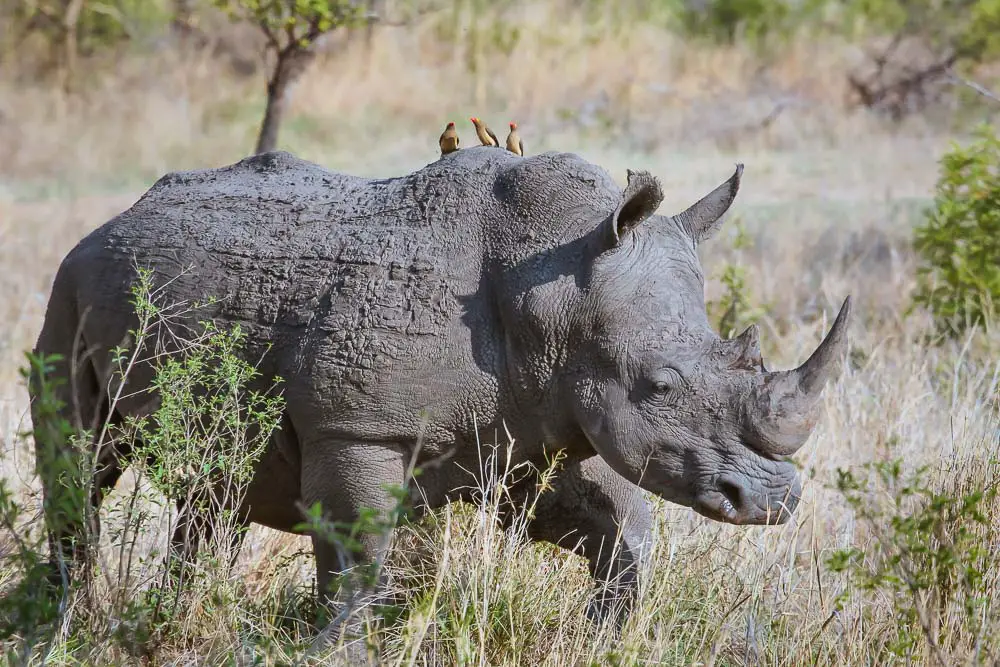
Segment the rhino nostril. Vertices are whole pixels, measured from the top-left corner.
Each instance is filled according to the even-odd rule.
[[[728,480],[720,480],[718,484],[718,490],[724,496],[736,511],[743,511],[745,502],[743,489],[740,485]]]

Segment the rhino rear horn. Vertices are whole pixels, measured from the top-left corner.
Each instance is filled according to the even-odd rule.
[[[851,308],[851,297],[847,296],[836,319],[826,337],[805,363],[793,370],[767,373],[762,385],[755,393],[749,405],[748,416],[751,437],[761,449],[772,455],[790,455],[799,449],[808,438],[817,420],[817,404],[826,381],[831,378],[839,360],[844,356],[847,346],[847,332]]]
[[[673,220],[689,235],[696,245],[710,237],[721,227],[721,219],[731,206],[735,199],[739,188],[744,167],[743,163],[738,163],[734,174],[726,181],[700,200],[681,213],[673,216]]]
[[[758,324],[752,324],[738,336],[726,342],[730,359],[730,368],[756,369],[764,370],[760,346],[760,330]]]

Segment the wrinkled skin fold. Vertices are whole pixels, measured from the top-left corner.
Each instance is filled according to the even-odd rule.
[[[572,549],[586,557],[597,582],[615,581],[594,599],[593,616],[623,618],[646,550],[651,518],[641,488],[721,522],[772,525],[790,520],[800,498],[800,481],[788,457],[804,444],[816,421],[820,392],[842,362],[850,309],[848,298],[822,344],[800,367],[785,371],[765,371],[756,326],[731,340],[721,340],[708,324],[697,246],[713,234],[738,192],[743,166],[707,196],[676,215],[658,215],[663,190],[652,174],[630,171],[623,191],[603,169],[567,152],[524,157],[480,147],[450,153],[410,175],[377,181],[336,173],[282,152],[261,154],[227,167],[165,175],[132,207],[83,239],[60,264],[35,353],[64,355],[54,372],[68,380],[60,391],[68,418],[117,421],[150,412],[150,367],[136,367],[113,414],[107,411],[112,350],[137,323],[128,299],[135,263],[152,269],[164,303],[215,301],[190,313],[189,324],[208,318],[223,326],[238,324],[250,335],[246,356],[262,370],[261,391],[280,376],[287,405],[282,424],[260,461],[240,512],[242,519],[289,531],[302,519],[295,505],[320,503],[332,521],[353,521],[364,507],[386,511],[394,505],[385,485],[402,483],[419,436],[419,462],[438,461],[415,481],[412,497],[423,511],[466,496],[483,454],[478,445],[507,430],[516,441],[511,460],[544,468],[547,454],[561,448],[567,455],[553,490],[541,496],[527,534]],[[82,556],[72,546],[82,527],[49,521],[53,559],[73,563]],[[340,562],[332,547],[314,536],[319,588],[326,595]],[[97,505],[130,461],[123,445],[104,463],[93,502]],[[512,490],[513,505],[530,500],[536,486],[530,478]],[[189,531],[174,541],[189,558],[198,544]],[[376,559],[384,545],[373,539],[364,545],[363,559]],[[66,446],[41,429],[37,448]]]

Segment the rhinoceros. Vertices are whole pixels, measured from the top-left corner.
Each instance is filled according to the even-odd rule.
[[[189,316],[241,327],[249,336],[246,354],[268,379],[281,377],[285,404],[281,424],[258,463],[239,515],[245,520],[289,532],[302,521],[301,507],[319,502],[329,520],[352,521],[363,507],[386,511],[396,505],[387,485],[401,485],[418,442],[417,462],[436,460],[411,486],[420,511],[467,497],[485,445],[507,431],[513,443],[512,462],[544,467],[553,450],[566,456],[551,489],[541,494],[526,530],[528,537],[573,549],[588,560],[591,573],[625,607],[634,594],[652,520],[643,489],[714,520],[734,524],[780,524],[791,518],[801,495],[796,466],[787,458],[802,446],[814,427],[823,386],[842,362],[850,309],[849,295],[826,337],[805,363],[791,371],[767,371],[762,361],[757,326],[724,340],[709,325],[697,247],[719,227],[739,188],[743,165],[713,191],[676,216],[656,214],[664,196],[660,182],[648,172],[629,170],[623,190],[604,169],[572,153],[552,152],[526,157],[478,146],[450,154],[404,177],[369,179],[338,173],[278,150],[219,168],[171,173],[161,178],[133,206],[83,238],[60,264],[35,352],[79,360],[72,374],[67,361],[54,364],[54,373],[74,380],[61,386],[65,412],[118,422],[154,409],[148,394],[130,392],[107,414],[113,350],[138,323],[129,296],[138,265],[152,270],[163,301],[204,304]],[[313,535],[318,589],[327,592],[340,563],[332,544]],[[96,504],[129,463],[129,446],[120,444],[104,463],[91,502]],[[52,553],[72,561],[76,524],[50,528]],[[149,387],[152,370],[140,365],[129,378],[133,390]],[[385,540],[365,539],[362,560],[380,557]],[[511,491],[515,501],[535,493],[530,477]]]

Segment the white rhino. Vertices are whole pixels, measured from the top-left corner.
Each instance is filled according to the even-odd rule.
[[[628,604],[651,517],[640,487],[718,521],[740,524],[782,524],[795,509],[801,492],[796,467],[786,459],[804,444],[815,422],[818,397],[845,350],[849,297],[820,348],[797,370],[767,372],[762,363],[756,326],[732,340],[721,340],[708,323],[697,245],[715,231],[736,195],[742,170],[678,216],[656,215],[664,195],[656,178],[630,170],[624,192],[603,169],[569,153],[548,153],[526,157],[481,147],[458,151],[401,178],[369,179],[336,173],[283,152],[265,153],[222,168],[167,174],[134,205],[84,238],[60,264],[35,352],[81,359],[72,384],[62,387],[67,412],[116,421],[151,410],[149,395],[127,397],[109,416],[106,389],[111,367],[111,351],[138,322],[129,301],[135,263],[152,269],[166,302],[217,300],[192,315],[249,331],[248,359],[262,359],[263,382],[282,377],[286,407],[281,428],[258,464],[241,513],[245,520],[288,531],[303,519],[295,504],[320,502],[331,520],[352,521],[363,506],[385,510],[394,504],[384,485],[402,482],[419,435],[421,461],[451,455],[416,479],[414,495],[426,510],[464,496],[480,458],[479,445],[507,429],[515,440],[514,461],[544,466],[547,452],[563,448],[567,457],[553,490],[543,495],[528,530],[530,537],[576,549],[588,559],[595,579],[617,582],[593,607],[600,615],[609,599]],[[120,442],[98,476],[96,504],[129,462],[129,446]],[[324,592],[339,564],[332,545],[314,538],[319,587]],[[55,520],[49,511],[53,552],[72,560],[76,526]],[[151,369],[141,366],[130,379],[136,389],[149,385]],[[367,540],[363,558],[376,558],[379,541]],[[529,478],[514,496],[527,499],[535,487]],[[620,533],[622,545],[616,553],[609,547]],[[71,377],[63,362],[54,372]]]

